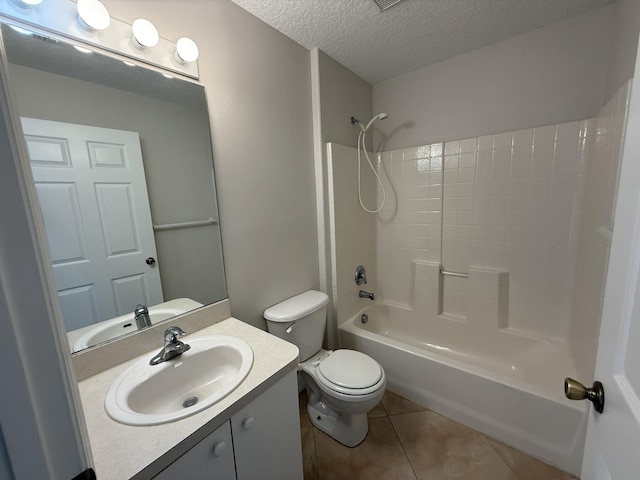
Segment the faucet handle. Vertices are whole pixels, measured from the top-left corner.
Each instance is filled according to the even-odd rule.
[[[367,283],[367,277],[365,267],[361,265],[359,265],[356,269],[354,274],[355,278],[355,284],[359,286]]]
[[[176,326],[171,326],[166,329],[164,333],[165,339],[166,344],[176,343],[178,341],[178,337],[182,336],[186,334],[180,327]]]

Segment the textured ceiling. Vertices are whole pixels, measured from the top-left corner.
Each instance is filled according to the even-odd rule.
[[[376,83],[384,80],[570,17],[613,2],[615,0],[405,0],[382,12],[372,0],[231,0],[308,49],[318,48],[369,82]]]

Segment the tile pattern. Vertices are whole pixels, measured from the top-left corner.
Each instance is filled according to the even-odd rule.
[[[389,302],[411,305],[411,260],[442,262],[446,270],[466,273],[471,266],[509,271],[509,326],[545,336],[556,337],[564,333],[561,326],[567,324],[570,304],[572,261],[576,247],[571,235],[580,217],[581,179],[584,169],[583,155],[588,134],[587,121],[567,123],[385,152],[380,155],[380,164],[389,174],[395,195],[395,203],[386,206],[381,213],[376,232],[377,243],[376,260],[378,285]],[[444,277],[441,312],[466,319],[469,308],[469,284],[464,278]]]
[[[577,480],[575,477],[440,415],[397,395],[387,391],[381,403],[369,413],[369,432],[364,442],[354,448],[345,447],[314,427],[310,427],[310,422],[306,415],[306,393],[300,395],[301,426],[303,450],[304,480],[352,480],[378,478],[388,480],[453,480]]]
[[[578,369],[577,375],[586,376],[591,375],[594,369],[595,356],[590,353],[596,348],[600,320],[613,224],[621,157],[621,150],[624,143],[631,81],[628,81],[611,99],[595,119],[590,120],[588,127],[591,131],[593,139],[589,147],[585,171],[581,219],[576,237],[577,249],[571,318],[568,333],[575,364]]]
[[[359,263],[368,267],[368,287],[382,302],[411,306],[427,320],[439,312],[479,327],[511,328],[555,341],[566,339],[579,369],[588,377],[595,361],[590,347],[596,343],[618,180],[620,152],[623,144],[630,86],[628,81],[595,118],[383,152],[377,155],[378,168],[387,193],[387,204],[377,216],[364,213],[357,202],[357,158],[356,149],[328,143],[328,194],[333,304],[329,319],[329,339],[335,338],[336,318],[342,323],[368,304],[357,296],[358,289],[353,282],[353,270]],[[463,278],[432,276],[427,269],[442,262],[446,270],[464,272],[471,268],[508,272],[508,284],[499,290],[492,284],[475,285]],[[377,184],[367,165],[363,166],[362,188],[366,203],[374,207]]]

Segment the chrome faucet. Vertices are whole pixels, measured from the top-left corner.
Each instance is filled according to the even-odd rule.
[[[155,365],[167,361],[180,355],[187,351],[191,348],[190,345],[184,343],[177,338],[186,334],[180,327],[172,326],[165,330],[164,335],[164,346],[161,351],[150,360],[149,365]]]
[[[139,303],[134,310],[134,315],[138,331],[151,326],[152,324],[149,316],[149,312],[147,307]]]
[[[359,292],[359,297],[362,298],[367,298],[373,301],[374,299],[375,301],[375,295],[373,292],[369,292],[361,290]]]

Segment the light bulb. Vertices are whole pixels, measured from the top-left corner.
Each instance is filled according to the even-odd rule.
[[[14,4],[22,8],[33,8],[33,7],[41,4],[43,0],[12,0]]]
[[[179,63],[188,63],[195,62],[198,58],[199,54],[199,50],[196,43],[191,39],[187,37],[182,37],[177,41],[176,46],[176,58]]]
[[[77,5],[78,16],[80,25],[87,31],[92,32],[106,29],[110,24],[111,19],[108,11],[104,5],[98,0],[78,0]]]
[[[132,42],[135,47],[139,49],[154,47],[159,42],[159,35],[155,26],[149,21],[145,19],[136,19],[132,25]]]

